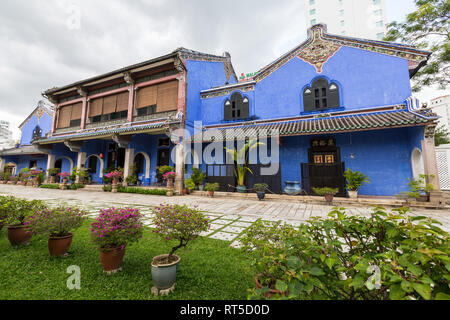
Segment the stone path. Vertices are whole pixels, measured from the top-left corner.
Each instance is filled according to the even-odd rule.
[[[39,199],[46,200],[50,205],[55,206],[61,204],[83,208],[88,211],[90,216],[96,217],[101,209],[113,206],[118,207],[123,207],[127,206],[137,208],[144,214],[145,218],[144,224],[153,228],[151,208],[162,203],[173,204],[186,204],[190,206],[195,206],[204,211],[211,219],[211,227],[209,231],[202,233],[202,236],[229,241],[234,248],[239,246],[238,237],[253,223],[259,219],[270,221],[279,221],[296,226],[313,216],[325,217],[333,206],[283,201],[263,201],[232,198],[209,198],[202,196],[177,196],[171,197],[135,194],[83,191],[44,189],[11,185],[0,185],[0,195],[8,194],[29,199]],[[430,210],[413,208],[410,214],[415,216],[422,215],[431,217],[439,221],[443,224],[442,228],[450,232],[450,210]],[[348,206],[346,212],[351,215],[359,214],[367,217],[373,209],[369,207],[354,207]]]

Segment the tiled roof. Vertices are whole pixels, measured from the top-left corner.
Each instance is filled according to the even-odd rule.
[[[35,146],[24,146],[17,148],[13,148],[0,151],[0,156],[12,156],[16,155],[35,154],[44,154],[43,152],[38,150]]]
[[[108,129],[98,130],[94,130],[86,132],[75,133],[62,135],[53,136],[35,141],[35,143],[40,144],[45,144],[65,141],[74,139],[94,137],[99,137],[117,134],[121,134],[126,133],[151,129],[163,128],[164,127],[173,124],[178,124],[180,121],[160,121],[162,122],[147,123],[147,124],[131,126],[123,127],[119,127]]]
[[[225,141],[228,134],[232,134],[235,129],[243,129],[234,137],[238,139],[247,138],[255,138],[266,130],[267,134],[274,134],[275,130],[279,132],[279,136],[302,135],[320,134],[327,133],[336,133],[368,130],[421,125],[434,121],[436,117],[426,117],[410,112],[405,109],[395,110],[391,110],[367,113],[356,113],[352,114],[321,117],[292,120],[279,121],[231,126],[225,126],[207,129],[204,131],[218,130]],[[203,141],[212,141],[212,139],[204,137]],[[191,137],[191,140],[196,140],[200,137]]]

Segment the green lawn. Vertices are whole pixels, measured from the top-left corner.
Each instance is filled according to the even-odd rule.
[[[169,247],[149,229],[145,229],[143,238],[139,242],[127,247],[122,266],[123,271],[109,276],[103,273],[99,258],[98,249],[89,241],[89,221],[83,227],[76,231],[68,256],[64,258],[49,257],[46,239],[33,238],[30,245],[14,249],[7,239],[5,226],[0,232],[0,299],[165,299],[247,299],[247,289],[254,286],[252,271],[248,269],[249,261],[247,256],[237,249],[229,247],[229,242],[205,238],[199,238],[183,249],[177,252],[181,257],[175,292],[166,297],[154,297],[150,291],[152,284],[150,263],[154,256],[169,252]],[[81,290],[69,290],[66,285],[67,279],[71,274],[65,272],[70,265],[78,265],[81,270]]]

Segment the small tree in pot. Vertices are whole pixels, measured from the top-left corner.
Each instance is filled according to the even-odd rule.
[[[192,168],[192,171],[191,178],[195,185],[196,189],[199,189],[201,192],[203,189],[203,182],[206,177],[206,173],[197,168]]]
[[[175,252],[197,238],[201,232],[209,230],[209,219],[199,210],[195,208],[190,208],[185,205],[165,205],[163,204],[152,209],[155,215],[153,220],[156,227],[153,232],[161,236],[166,242],[173,241],[177,243],[171,250],[169,254],[165,254],[154,257],[152,263],[152,277],[156,290],[165,290],[173,287],[176,280],[178,265],[180,258]]]
[[[73,235],[72,231],[82,226],[87,212],[74,208],[59,207],[61,208],[49,209],[45,209],[38,212],[34,215],[27,218],[24,224],[28,231],[32,232],[33,235],[46,235],[48,238],[48,245],[50,256],[62,256],[66,255],[72,241]]]
[[[358,171],[353,171],[349,169],[347,169],[344,173],[344,177],[346,178],[347,184],[348,193],[350,198],[357,198],[357,193],[359,188],[363,185],[370,182],[370,180],[367,176],[362,173]]]
[[[209,196],[212,197],[214,196],[214,192],[218,190],[219,190],[220,186],[219,183],[206,183],[205,190],[207,191]]]
[[[268,185],[265,183],[258,183],[253,185],[253,188],[257,194],[259,200],[263,200],[265,197],[265,192],[268,188]]]
[[[322,188],[314,188],[314,187],[312,188],[315,193],[320,196],[324,196],[327,202],[331,203],[333,199],[333,196],[338,193],[339,189],[337,188],[324,187]]]
[[[195,184],[193,180],[191,179],[193,178],[189,178],[185,180],[185,183],[184,183],[187,190],[187,193],[191,193],[195,188]]]
[[[7,225],[8,233],[8,238],[12,246],[16,246],[28,243],[33,234],[27,231],[24,225],[26,218],[31,215],[36,211],[42,210],[45,208],[45,204],[40,200],[29,200],[17,198],[10,196],[6,197],[0,197],[0,216],[4,216],[1,223]]]
[[[50,183],[55,183],[56,181],[56,177],[60,172],[60,168],[51,168],[46,171],[49,173],[50,177]]]
[[[143,230],[142,217],[138,209],[128,208],[109,208],[100,211],[98,218],[92,223],[90,228],[91,234],[91,239],[93,243],[99,246],[100,256],[101,263],[105,272],[109,274],[121,270],[121,265],[125,251],[125,246],[135,242],[142,238]]]

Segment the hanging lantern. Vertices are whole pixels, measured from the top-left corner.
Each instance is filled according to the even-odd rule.
[[[99,156],[100,159],[103,159],[104,157],[103,153],[100,153]]]

